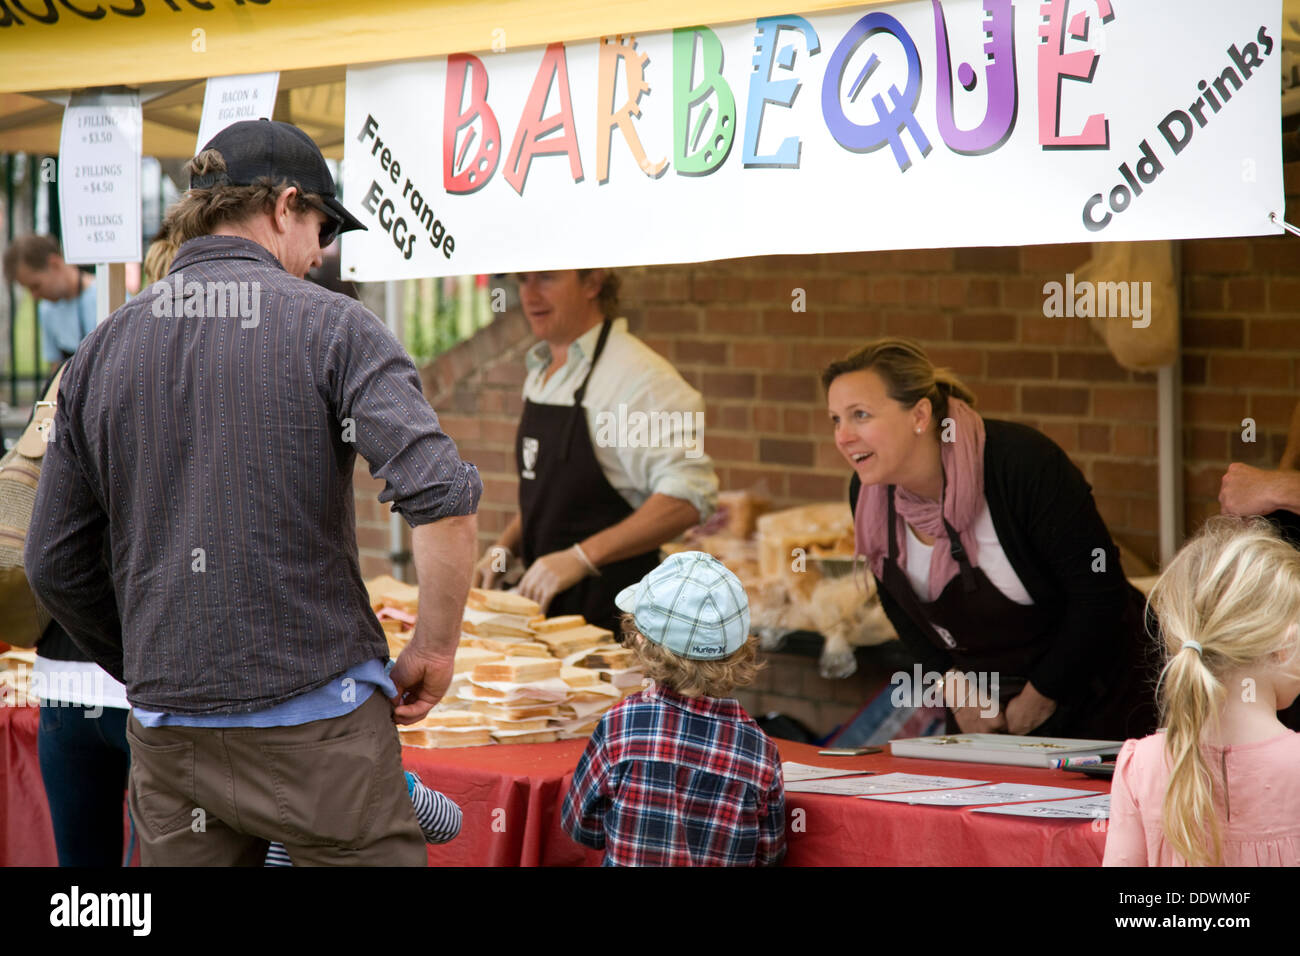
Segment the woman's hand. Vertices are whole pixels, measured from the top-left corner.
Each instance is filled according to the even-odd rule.
[[[1005,711],[1007,733],[1018,735],[1027,734],[1045,722],[1055,711],[1057,707],[1056,701],[1046,697],[1037,691],[1031,683],[1026,683],[1021,693],[1007,703]]]
[[[1000,711],[992,717],[984,717],[979,706],[951,708],[954,718],[961,732],[970,734],[981,733],[1007,733],[1006,721]]]
[[[950,709],[959,728],[964,733],[1004,733],[1008,730],[1006,720],[994,701],[979,702],[975,686],[960,672],[950,671],[944,675],[944,699],[951,704]]]

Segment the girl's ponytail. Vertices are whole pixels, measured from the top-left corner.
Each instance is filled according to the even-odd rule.
[[[1192,865],[1217,865],[1221,859],[1221,834],[1214,803],[1215,781],[1201,746],[1202,735],[1206,728],[1215,726],[1225,698],[1225,687],[1204,664],[1201,654],[1185,643],[1182,649],[1171,658],[1162,676],[1162,704],[1166,727],[1166,749],[1171,770],[1162,810],[1164,832],[1172,847]]]
[[[1229,693],[1240,693],[1243,689],[1224,685],[1225,675],[1258,664],[1262,673],[1271,666],[1265,658],[1280,651],[1289,655],[1295,650],[1295,622],[1300,619],[1300,553],[1282,540],[1266,520],[1216,516],[1175,556],[1152,589],[1149,600],[1160,621],[1166,659],[1159,687],[1162,723],[1166,728],[1165,753],[1171,770],[1162,807],[1163,831],[1172,848],[1192,865],[1216,865],[1223,859],[1219,807],[1226,806],[1226,784],[1220,768],[1211,767],[1203,750],[1208,737],[1217,736],[1218,723]]]

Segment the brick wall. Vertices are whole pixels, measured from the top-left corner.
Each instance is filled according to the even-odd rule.
[[[763,483],[782,505],[843,498],[851,472],[833,447],[818,378],[821,367],[874,336],[905,335],[921,340],[936,363],[951,367],[974,388],[982,413],[1035,425],[1060,444],[1084,472],[1114,537],[1154,564],[1157,554],[1156,376],[1122,370],[1083,318],[1044,318],[1042,284],[1061,280],[1090,256],[1090,246],[1081,244],[767,257],[624,270],[623,306],[633,331],[673,363],[705,397],[705,450],[714,458],[723,489],[741,489]],[[1218,479],[1233,459],[1267,467],[1277,462],[1300,390],[1300,239],[1286,236],[1182,242],[1182,351],[1186,521],[1189,532],[1217,508]],[[423,371],[426,392],[464,457],[478,464],[485,483],[479,533],[486,546],[515,512],[513,443],[524,373],[522,354],[532,342],[523,316],[510,312]],[[386,570],[386,509],[374,500],[380,486],[358,467],[358,539],[366,575]],[[1241,421],[1250,416],[1258,423],[1256,444],[1243,444]],[[1300,163],[1287,168],[1288,194],[1300,194]],[[806,292],[806,313],[790,310],[795,288]]]

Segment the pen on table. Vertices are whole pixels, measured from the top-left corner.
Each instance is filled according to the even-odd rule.
[[[1102,764],[1104,758],[1100,755],[1085,755],[1076,757],[1053,759],[1050,764],[1052,769],[1068,769],[1076,767]]]

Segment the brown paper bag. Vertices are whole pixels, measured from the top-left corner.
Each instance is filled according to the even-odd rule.
[[[1074,284],[1077,290],[1087,281],[1097,290],[1095,302],[1099,302],[1113,283],[1127,283],[1131,291],[1140,291],[1145,314],[1139,318],[1131,307],[1127,314],[1101,316],[1099,312],[1111,310],[1098,307],[1091,310],[1090,322],[1121,366],[1132,371],[1149,371],[1170,365],[1177,359],[1180,341],[1179,287],[1173,242],[1168,241],[1093,243],[1093,257],[1076,270]],[[1112,306],[1117,296],[1105,296]]]

